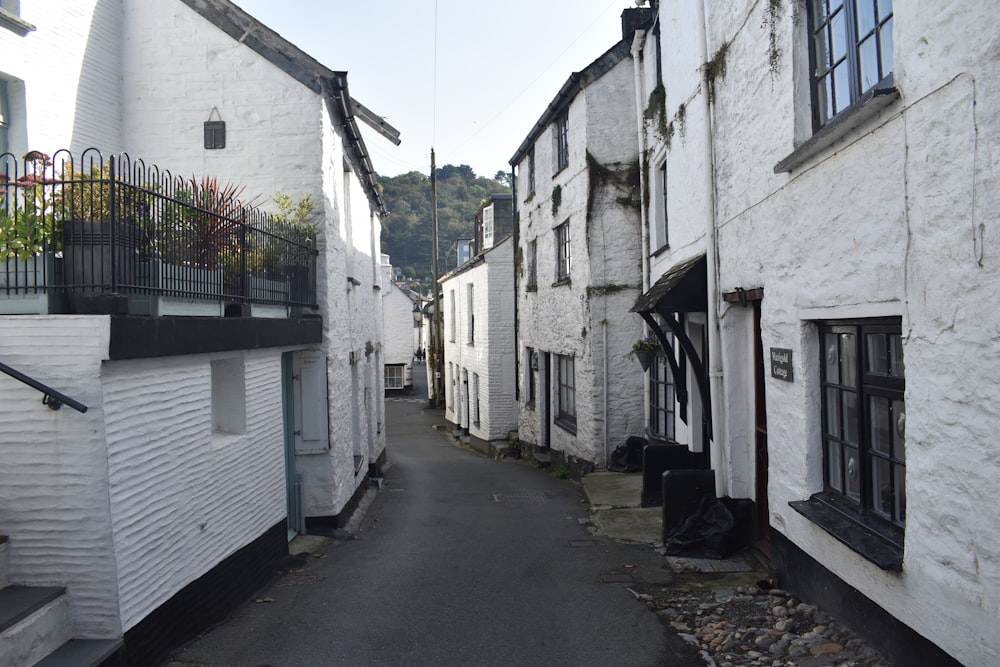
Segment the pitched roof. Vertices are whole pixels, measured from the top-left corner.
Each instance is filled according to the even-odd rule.
[[[245,45],[315,93],[324,97],[332,116],[339,119],[345,133],[349,159],[356,169],[371,204],[382,215],[388,213],[377,185],[376,174],[356,121],[360,119],[395,144],[400,144],[398,131],[350,96],[347,81],[347,72],[330,70],[280,35],[228,0],[180,0],[186,5],[235,40]]]

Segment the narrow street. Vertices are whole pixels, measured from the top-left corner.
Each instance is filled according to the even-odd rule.
[[[670,666],[701,665],[692,648],[665,630],[656,617],[634,598],[621,578],[601,576],[656,554],[646,547],[624,545],[592,536],[580,520],[588,514],[576,484],[520,463],[494,461],[456,446],[450,437],[432,427],[444,423],[440,412],[428,410],[421,384],[412,396],[387,398],[389,465],[385,486],[370,505],[353,541],[329,544],[280,579],[204,637],[175,653],[175,664],[304,667],[328,665],[591,665]],[[415,367],[420,384],[424,367]]]

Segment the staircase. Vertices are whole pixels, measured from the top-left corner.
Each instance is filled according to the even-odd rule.
[[[122,639],[92,640],[74,639],[70,638],[70,616],[69,599],[63,587],[10,586],[8,574],[8,538],[0,535],[0,665],[15,667],[94,667],[124,664],[121,654]]]

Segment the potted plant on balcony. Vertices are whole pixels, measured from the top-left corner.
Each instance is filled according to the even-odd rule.
[[[648,370],[653,361],[661,349],[659,342],[655,337],[651,335],[633,342],[631,354],[637,358],[644,371]]]
[[[0,314],[45,314],[62,310],[64,297],[56,288],[62,260],[57,256],[60,246],[60,236],[52,204],[53,192],[58,182],[54,177],[50,157],[35,150],[24,155],[24,174],[18,177],[15,164],[13,171],[16,177],[10,178],[13,155],[5,156],[3,174],[0,174]]]

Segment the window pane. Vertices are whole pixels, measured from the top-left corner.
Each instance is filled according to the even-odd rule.
[[[835,441],[827,440],[828,466],[828,482],[831,487],[841,492],[844,490],[843,484],[842,461],[841,445]]]
[[[886,334],[868,334],[866,337],[867,356],[866,367],[867,372],[878,375],[886,376],[889,375],[889,367],[888,344]]]
[[[826,388],[826,413],[827,417],[826,434],[839,438],[843,436],[840,427],[840,415],[841,413],[839,401],[840,392],[836,388]]]
[[[858,448],[845,446],[846,472],[845,487],[846,485],[845,493],[850,499],[856,502],[860,502],[861,498],[861,474]]]
[[[883,21],[892,14],[893,10],[892,5],[892,0],[877,0],[878,17],[879,21]]]
[[[832,62],[836,63],[846,57],[849,46],[848,35],[845,12],[842,11],[834,15],[830,23],[830,32],[832,51]]]
[[[890,519],[895,503],[890,474],[890,465],[887,460],[874,458],[872,468],[872,498],[873,508],[879,514]]]
[[[843,0],[830,0],[829,5],[829,12],[831,15],[835,13],[841,9],[843,5]]]
[[[887,455],[891,455],[892,436],[890,432],[890,404],[888,399],[881,397],[870,397],[869,402],[869,415],[871,435],[871,446],[874,451]]]
[[[816,97],[817,113],[821,124],[825,123],[834,115],[832,82],[832,76],[828,75],[818,80],[816,90]]]
[[[860,91],[866,92],[877,84],[881,78],[879,74],[879,63],[877,44],[877,39],[874,35],[867,38],[859,47],[859,71],[861,79],[860,84]]]
[[[812,5],[813,26],[813,30],[817,29],[826,22],[828,16],[827,9],[827,4],[825,0],[813,0]]]
[[[848,443],[857,445],[858,441],[858,398],[856,394],[852,392],[843,392],[842,396],[843,418],[843,438]]]
[[[839,355],[838,334],[825,334],[824,338],[825,358],[825,378],[826,382],[840,384],[839,363]]]
[[[851,100],[850,74],[848,65],[846,61],[842,61],[833,71],[833,115],[850,106]]]
[[[893,334],[888,336],[889,350],[889,359],[890,367],[889,374],[894,377],[904,378],[904,369],[902,343],[900,334]]]
[[[854,334],[841,334],[841,346],[840,350],[841,358],[841,378],[840,383],[849,386],[856,386],[857,380],[856,338]]]
[[[893,71],[893,38],[892,34],[893,24],[892,18],[881,27],[879,34],[881,46],[881,71],[882,77],[886,76]]]
[[[874,0],[856,0],[856,16],[858,28],[858,37],[863,38],[875,28],[875,9]]]
[[[832,66],[828,44],[829,44],[828,35],[829,28],[825,27],[815,34],[814,42],[815,46],[815,75],[818,77],[826,73]]]
[[[905,521],[906,507],[905,484],[905,466],[894,465],[895,499],[896,504],[895,511],[897,521],[901,522]]]
[[[892,403],[892,418],[895,430],[893,451],[892,454],[895,458],[901,461],[906,461],[905,442],[905,410],[904,401],[895,399]]]

